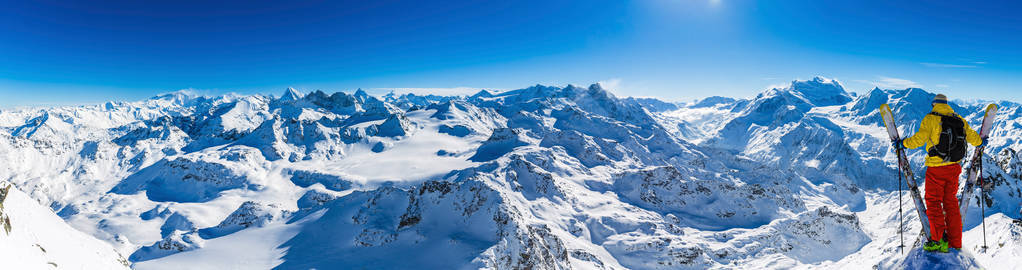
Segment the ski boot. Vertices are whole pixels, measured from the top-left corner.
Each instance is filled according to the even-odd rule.
[[[949,247],[948,233],[945,230],[945,232],[942,239],[943,245],[941,251],[941,252],[946,253],[950,251],[959,252],[961,248],[957,248]]]
[[[948,242],[942,239],[939,241],[928,240],[923,246],[923,250],[930,252],[935,252],[948,253],[949,249]]]

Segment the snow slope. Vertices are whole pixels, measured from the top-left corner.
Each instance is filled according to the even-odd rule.
[[[69,226],[49,209],[39,205],[32,199],[8,183],[0,182],[0,259],[4,269],[127,269],[130,262],[119,254],[107,243],[98,240]]]
[[[0,180],[8,180],[74,227],[108,243],[140,269],[188,268],[193,269],[256,268],[302,269],[365,268],[629,269],[896,268],[926,264],[929,254],[899,253],[897,180],[893,154],[875,112],[880,103],[891,103],[903,132],[915,130],[933,95],[921,89],[889,90],[874,89],[861,96],[847,91],[836,80],[817,78],[766,91],[749,99],[712,97],[685,105],[644,98],[618,98],[598,85],[556,87],[539,85],[522,89],[454,97],[406,95],[374,97],[358,89],[355,93],[287,90],[279,97],[261,95],[204,97],[180,91],[137,102],[0,112]],[[1012,265],[1020,247],[1019,181],[1022,168],[1018,103],[1004,101],[985,160],[991,190],[985,193],[986,217],[972,209],[966,217],[966,247],[961,262],[989,267]],[[903,199],[906,243],[912,246],[919,224],[906,195]],[[957,101],[954,109],[976,124],[984,103]],[[985,217],[991,248],[981,251],[976,243],[980,220]],[[922,151],[910,151],[917,174],[922,175]]]

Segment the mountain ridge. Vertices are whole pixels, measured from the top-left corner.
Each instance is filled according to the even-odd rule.
[[[599,85],[555,87],[538,85],[522,89],[451,97],[406,95],[375,97],[360,90],[352,93],[299,92],[289,87],[281,97],[259,95],[206,97],[177,92],[138,102],[0,112],[0,155],[8,159],[0,179],[8,179],[77,228],[112,244],[141,268],[182,265],[191,257],[212,257],[226,245],[248,241],[252,231],[272,232],[274,243],[258,254],[277,254],[254,261],[282,269],[324,267],[340,263],[380,267],[426,265],[432,258],[446,258],[440,267],[534,268],[711,268],[772,266],[830,267],[865,258],[878,267],[894,267],[870,250],[890,249],[893,232],[879,229],[896,221],[896,213],[880,212],[882,198],[897,196],[893,158],[872,106],[891,102],[905,131],[913,129],[932,95],[920,89],[874,90],[862,95],[849,94],[837,80],[817,78],[766,91],[750,99],[712,97],[689,105],[615,96]],[[1019,139],[1019,103],[1004,101],[988,154],[988,176],[996,180],[985,201],[993,214],[1022,219],[1009,201],[1018,199]],[[23,130],[53,121],[54,136],[29,135]],[[384,254],[431,250],[428,254],[385,263]],[[971,122],[982,116],[969,112],[982,104],[956,106]],[[312,256],[324,245],[339,251],[329,256]],[[965,229],[973,229],[980,217],[972,210]],[[1011,259],[978,256],[981,265]],[[912,154],[914,168],[921,169],[921,153]],[[344,255],[341,251],[367,254],[362,259]]]

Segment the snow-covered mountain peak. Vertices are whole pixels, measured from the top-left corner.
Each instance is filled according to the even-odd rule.
[[[354,92],[353,96],[363,102],[366,102],[367,99],[370,98],[370,95],[366,92],[360,88],[359,88]],[[375,99],[374,96],[373,99]]]
[[[618,100],[618,98],[609,91],[603,87],[598,83],[589,86],[587,90],[587,95],[594,98],[606,100]]]
[[[931,103],[936,94],[932,93],[920,88],[908,88],[899,90],[881,89],[877,87],[865,94],[856,98],[853,102],[849,103],[848,107],[852,115],[859,116],[859,119],[853,120],[865,124],[873,124],[880,125],[879,117],[876,117],[877,109],[882,104],[889,104],[893,111],[900,112],[894,117],[897,123],[920,120],[923,116],[931,111]],[[967,115],[969,111],[985,105],[976,103],[968,106],[968,108],[962,106],[954,102],[949,102],[949,104],[956,112]]]
[[[807,81],[794,80],[785,90],[790,91],[804,98],[810,103],[816,106],[825,106],[842,105],[852,100],[851,96],[837,80],[816,77]]]
[[[910,103],[918,103],[927,104],[932,101],[936,94],[932,93],[920,88],[907,88],[903,90],[896,91],[899,101]]]
[[[179,90],[160,94],[152,97],[151,99],[170,99],[185,100],[200,97],[200,95],[194,91],[189,89],[183,89]]]
[[[281,94],[280,100],[287,102],[291,102],[296,101],[302,98],[302,94],[298,91],[292,87],[288,87],[282,95]]]
[[[588,88],[591,92],[594,91],[599,91],[606,92],[607,90],[599,83],[593,83],[595,84],[591,84]]]
[[[492,97],[494,94],[492,92],[485,89],[481,89],[481,90],[477,92],[477,93],[470,96],[470,98],[485,98]]]

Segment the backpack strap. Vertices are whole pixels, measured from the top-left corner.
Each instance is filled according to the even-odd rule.
[[[929,115],[933,115],[941,117],[957,117],[961,118],[957,113],[953,113],[950,115],[941,114],[936,112],[930,112]]]

